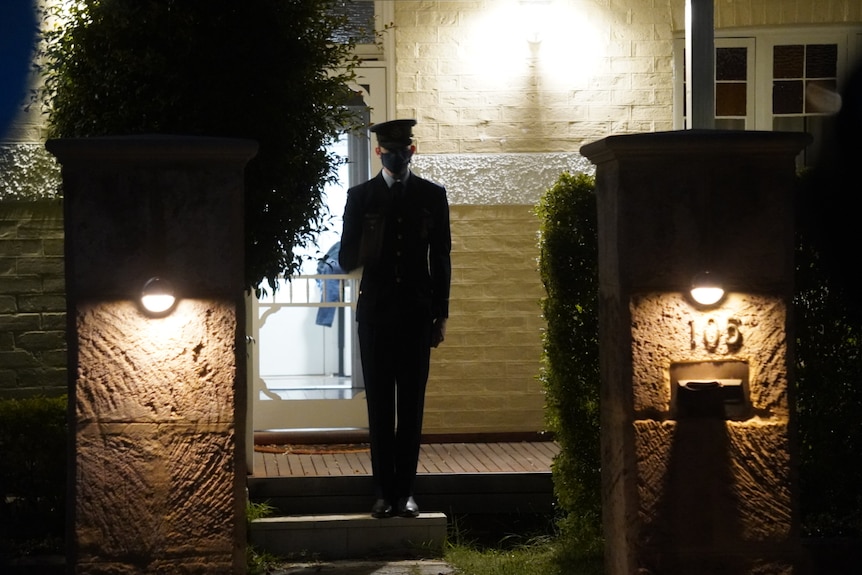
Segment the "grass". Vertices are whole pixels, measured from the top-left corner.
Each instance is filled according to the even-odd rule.
[[[551,542],[533,542],[517,548],[507,549],[479,548],[470,545],[460,544],[454,544],[448,548],[445,554],[445,560],[464,575],[551,575],[558,572],[555,562],[555,548]]]
[[[568,549],[563,540],[557,539],[531,541],[519,547],[507,549],[476,548],[468,545],[454,544],[445,552],[445,560],[458,570],[458,574],[469,575],[601,575],[603,571],[602,559],[600,555],[584,555]]]
[[[601,575],[603,571],[603,559],[600,551],[580,549],[574,538],[563,535],[559,532],[552,518],[545,516],[515,516],[502,521],[500,517],[491,517],[477,523],[476,518],[456,518],[453,523],[444,559],[456,569],[460,575]]]

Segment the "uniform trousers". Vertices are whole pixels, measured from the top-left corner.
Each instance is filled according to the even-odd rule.
[[[431,322],[427,313],[408,313],[387,321],[360,321],[358,328],[359,341],[368,412],[372,469],[376,496],[394,504],[399,498],[412,496],[419,456],[426,384],[429,372],[430,354]]]

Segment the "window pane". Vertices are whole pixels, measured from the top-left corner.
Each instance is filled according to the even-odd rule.
[[[723,130],[740,130],[740,131],[745,129],[745,120],[742,118],[732,118],[734,119],[725,118],[721,119],[717,118],[715,121],[715,128]]]
[[[333,11],[338,14],[344,14],[348,18],[345,27],[336,31],[333,35],[334,42],[347,42],[352,38],[359,44],[372,44],[375,42],[374,31],[374,15],[375,3],[372,1],[362,1],[360,2],[344,2],[339,6],[333,7]]]
[[[773,120],[773,129],[776,131],[782,131],[801,132],[805,131],[805,118],[800,116],[796,117],[775,117]]]
[[[773,71],[773,78],[802,78],[804,73],[804,54],[805,50],[803,45],[787,45],[783,46],[774,46]]]
[[[741,48],[717,48],[716,53],[716,79],[719,81],[745,81],[747,78],[746,70],[747,58],[747,49],[743,47]]]
[[[726,116],[746,116],[746,105],[747,87],[745,83],[718,83],[716,86],[716,110],[715,112],[717,117]]]
[[[837,87],[835,80],[814,80],[806,82],[806,92],[805,113],[821,113],[828,114],[837,113],[841,106],[841,102]]]
[[[805,76],[808,78],[834,78],[837,74],[837,44],[826,44],[822,45],[806,45],[806,65]]]
[[[803,80],[795,81],[775,81],[773,84],[773,114],[797,114],[803,112]]]

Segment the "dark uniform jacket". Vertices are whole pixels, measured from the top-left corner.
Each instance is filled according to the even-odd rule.
[[[411,173],[406,180],[404,192],[397,195],[390,191],[381,172],[376,177],[349,189],[344,215],[339,264],[347,272],[364,265],[357,307],[357,321],[396,321],[402,313],[426,313],[430,319],[448,318],[449,293],[451,274],[451,240],[448,203],[445,188]]]

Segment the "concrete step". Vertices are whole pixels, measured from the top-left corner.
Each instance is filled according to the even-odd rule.
[[[439,510],[453,516],[464,514],[552,513],[554,509],[553,480],[549,473],[492,473],[419,475],[416,480],[415,495],[420,508]],[[328,477],[250,477],[247,482],[251,501],[268,503],[284,515],[304,515],[346,513],[365,513],[373,502],[374,485],[370,476],[332,476]]]
[[[419,517],[375,519],[368,513],[354,514],[300,515],[270,517],[254,520],[250,526],[249,541],[255,548],[283,557],[312,557],[324,559],[353,559],[377,556],[408,555],[413,556],[442,557],[447,531],[447,518],[445,514],[436,512],[423,512]]]

